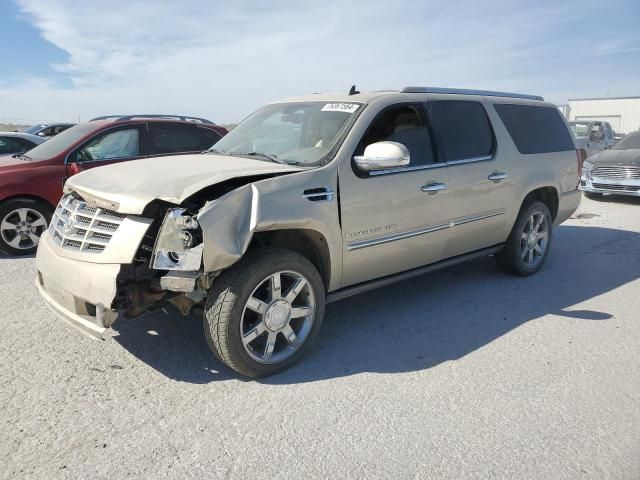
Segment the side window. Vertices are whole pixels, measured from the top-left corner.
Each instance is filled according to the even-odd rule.
[[[430,102],[431,119],[436,140],[446,162],[486,157],[493,154],[494,147],[494,134],[484,107],[481,103],[472,101],[451,101],[446,100]]]
[[[362,155],[366,147],[371,144],[382,141],[391,141],[403,144],[410,151],[410,162],[409,167],[427,165],[435,162],[429,130],[418,107],[404,105],[390,108],[380,113],[371,124],[357,148],[355,155]]]
[[[76,154],[76,160],[81,162],[85,161],[106,160],[111,159],[133,157],[138,156],[140,152],[139,143],[139,130],[136,128],[118,130],[106,132],[95,137],[82,147]]]
[[[149,124],[149,138],[151,154],[167,154],[202,151],[211,147],[215,141],[210,143],[204,140],[201,129],[193,125],[160,123],[156,124]]]
[[[16,151],[23,152],[25,152],[31,149],[35,146],[35,144],[28,140],[20,138],[14,138],[14,140],[16,144]]]
[[[0,137],[0,154],[7,154],[14,153],[20,151],[19,147],[12,137]]]
[[[520,153],[525,154],[535,154],[575,150],[572,136],[569,131],[557,108],[543,106],[495,103],[494,107],[497,112]]]

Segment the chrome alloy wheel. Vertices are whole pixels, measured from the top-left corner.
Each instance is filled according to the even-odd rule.
[[[255,361],[265,364],[279,363],[290,357],[303,345],[311,330],[315,319],[316,302],[310,282],[302,274],[292,271],[280,271],[272,274],[260,282],[250,295],[243,310],[240,324],[242,344],[246,353]]]
[[[543,259],[548,243],[548,238],[549,230],[546,218],[542,212],[534,211],[525,225],[521,238],[521,250],[520,252],[521,258],[527,268],[535,268]]]
[[[40,235],[47,229],[47,221],[43,215],[36,210],[29,208],[19,208],[10,212],[4,217],[0,223],[0,234],[4,242],[13,248],[21,250],[27,250],[33,248],[38,245]]]

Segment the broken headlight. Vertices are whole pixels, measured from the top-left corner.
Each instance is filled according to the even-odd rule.
[[[199,224],[195,216],[188,213],[185,209],[176,208],[168,211],[160,229],[156,240],[152,260],[152,268],[159,270],[176,270],[195,271],[200,269],[202,258],[202,252],[203,246],[201,241]]]

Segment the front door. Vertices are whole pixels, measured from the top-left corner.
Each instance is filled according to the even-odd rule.
[[[67,171],[69,176],[91,168],[144,157],[142,138],[145,130],[139,125],[129,125],[104,131],[97,134],[69,155],[67,162]]]
[[[344,162],[340,165],[340,198],[343,240],[343,272],[342,287],[396,273],[435,262],[441,259],[445,248],[449,223],[448,203],[448,177],[446,165],[437,162],[424,107],[417,104],[402,104],[388,107],[379,113],[367,130],[353,155],[361,155],[367,145],[380,141],[392,141],[404,144],[410,152],[411,160],[408,167],[367,173],[358,171],[352,163]]]

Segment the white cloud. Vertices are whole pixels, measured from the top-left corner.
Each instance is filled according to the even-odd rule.
[[[551,96],[561,100],[571,95],[572,79],[581,80],[572,61],[581,47],[588,53],[589,45],[575,27],[581,23],[588,1],[580,2],[581,7],[541,2],[460,1],[380,1],[342,2],[318,1],[284,2],[184,0],[180,2],[105,0],[18,0],[21,10],[45,39],[69,54],[67,62],[53,67],[69,77],[72,87],[62,88],[38,78],[3,79],[0,88],[5,117],[49,120],[87,118],[100,114],[140,112],[180,113],[204,116],[220,122],[236,121],[260,105],[276,98],[317,91],[346,90],[355,82],[364,90],[419,84],[519,90]],[[621,41],[601,28],[602,43],[593,54],[603,54],[638,47],[637,38]],[[627,83],[617,80],[616,88],[626,88]]]

